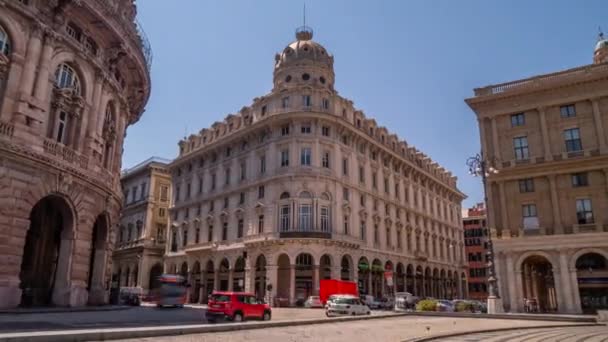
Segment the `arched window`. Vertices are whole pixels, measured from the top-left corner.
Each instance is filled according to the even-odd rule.
[[[307,191],[302,191],[304,192],[301,192],[299,197],[301,198],[308,199],[312,198],[311,193]]]
[[[286,199],[290,198],[290,194],[288,192],[284,192],[280,195],[280,199]]]
[[[116,122],[114,113],[112,107],[111,103],[108,103],[106,109],[104,122],[103,127],[104,149],[103,162],[104,168],[108,169],[111,168],[111,163],[113,151],[113,143],[116,136]]]
[[[76,94],[80,94],[80,82],[76,72],[72,67],[67,64],[63,63],[58,66],[58,67],[55,73],[55,86],[60,89],[71,89]]]
[[[10,44],[8,35],[1,25],[0,27],[0,53],[4,55],[8,56],[10,52]]]
[[[321,199],[327,201],[331,200],[330,199],[330,195],[328,193],[324,193],[321,195]]]

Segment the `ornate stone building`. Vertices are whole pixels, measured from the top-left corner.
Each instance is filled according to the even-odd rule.
[[[463,220],[464,237],[465,251],[468,263],[468,273],[467,277],[468,287],[468,294],[467,298],[485,301],[488,297],[487,280],[488,276],[487,271],[488,233],[486,221],[486,211],[483,203],[478,203],[477,205],[467,210],[467,213]]]
[[[461,202],[464,196],[456,187],[456,178],[423,154],[356,109],[351,101],[340,96],[334,88],[334,58],[323,46],[312,40],[312,30],[304,26],[297,31],[296,39],[275,56],[274,86],[271,92],[255,99],[252,104],[179,142],[179,155],[170,165],[173,181],[174,203],[165,261],[166,271],[182,273],[191,279],[191,301],[205,301],[208,293],[214,289],[246,289],[264,297],[266,288],[275,301],[293,304],[318,291],[319,279],[333,278],[357,281],[362,294],[380,295],[390,293],[383,274],[392,271],[397,291],[407,290],[421,296],[460,297],[465,277],[464,270]]]
[[[488,217],[497,256],[496,267],[504,308],[513,312],[523,311],[526,298],[533,310],[567,313],[591,312],[608,306],[608,145],[608,59],[608,41],[600,34],[595,50],[593,64],[512,82],[475,89],[475,97],[465,100],[477,115],[480,131],[482,150],[486,158],[499,172],[488,177]]]
[[[0,307],[51,305],[73,306],[106,303],[110,276],[112,241],[122,200],[119,179],[123,139],[126,127],[139,119],[149,96],[149,47],[134,22],[136,11],[133,0],[114,1],[0,0],[0,259]]]
[[[123,172],[121,179],[124,196],[124,202],[113,257],[113,287],[136,287],[141,288],[143,294],[147,294],[150,289],[155,288],[157,284],[156,280],[163,272],[163,257],[165,250],[168,223],[171,185],[171,178],[166,165],[171,161],[160,158],[153,157]]]

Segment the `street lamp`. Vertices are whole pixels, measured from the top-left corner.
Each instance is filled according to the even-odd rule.
[[[488,159],[484,158],[482,153],[475,154],[475,156],[468,158],[466,163],[469,168],[469,173],[476,177],[481,177],[483,185],[484,195],[484,202],[486,210],[486,223],[488,228],[492,226],[492,218],[488,207],[487,188],[487,177],[493,174],[500,173],[495,167],[497,159],[493,157]],[[488,313],[502,313],[502,306],[497,283],[498,280],[495,269],[494,251],[491,230],[488,235],[488,250],[487,254],[488,260],[488,275],[489,295],[487,301]]]

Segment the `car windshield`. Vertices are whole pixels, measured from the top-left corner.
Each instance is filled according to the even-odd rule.
[[[221,302],[230,302],[230,296],[226,295],[213,295],[210,297],[210,301]]]
[[[355,299],[353,298],[337,298],[335,301],[335,303],[340,304],[355,304]]]

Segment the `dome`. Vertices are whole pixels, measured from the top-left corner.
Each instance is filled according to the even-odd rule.
[[[596,43],[595,50],[596,52],[601,49],[604,48],[608,47],[608,40],[601,38],[603,39],[598,40],[597,45]]]
[[[333,56],[320,44],[312,40],[313,36],[313,32],[311,28],[304,26],[296,29],[296,40],[292,42],[279,53],[275,55],[274,78],[275,88],[280,88],[291,87],[301,85],[315,85],[333,90],[334,73],[333,68]]]

